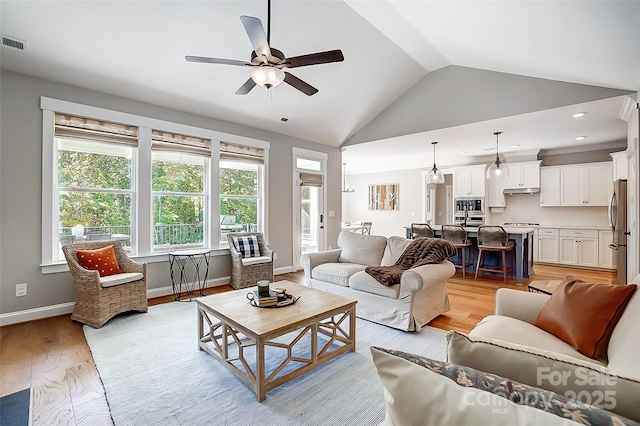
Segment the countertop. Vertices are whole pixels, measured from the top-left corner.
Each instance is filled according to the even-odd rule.
[[[526,234],[534,232],[536,230],[532,227],[518,227],[512,226],[498,225],[503,227],[508,233],[515,234]],[[478,227],[467,227],[464,229],[468,232],[477,232]],[[432,229],[436,230],[441,231],[442,225],[431,225]]]
[[[612,229],[608,226],[586,225],[545,225],[541,224],[538,228],[557,229],[574,229],[597,230],[609,230]]]

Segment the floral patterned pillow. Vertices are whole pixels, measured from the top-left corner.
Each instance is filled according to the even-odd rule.
[[[535,408],[578,423],[594,425],[638,425],[638,423],[607,411],[568,398],[556,393],[527,385],[499,376],[482,372],[469,367],[434,360],[421,356],[400,351],[380,348],[374,348],[380,351],[393,355],[425,368],[454,382],[459,386],[472,388],[491,393],[519,405]]]

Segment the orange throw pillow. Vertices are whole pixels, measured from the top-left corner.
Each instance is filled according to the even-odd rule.
[[[80,250],[76,251],[76,255],[81,266],[89,270],[97,270],[101,277],[122,273],[117,262],[113,245],[110,245],[103,248],[95,250]]]
[[[606,360],[606,354],[610,337],[626,306],[637,288],[636,284],[621,285],[599,284],[587,283],[568,275],[560,284],[540,312],[534,325],[546,331],[564,341],[583,354],[591,358]]]

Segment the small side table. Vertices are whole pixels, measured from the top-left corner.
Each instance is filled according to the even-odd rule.
[[[562,280],[536,280],[529,283],[528,288],[528,292],[535,292],[550,295],[554,293],[561,281]]]
[[[202,250],[189,250],[172,252],[168,253],[169,257],[169,263],[172,286],[175,301],[179,301],[181,297],[183,285],[185,287],[186,293],[190,301],[199,287],[200,292],[200,296],[204,296],[204,290],[206,281],[208,276],[210,252],[207,248]],[[201,278],[200,271],[204,265],[204,274]]]

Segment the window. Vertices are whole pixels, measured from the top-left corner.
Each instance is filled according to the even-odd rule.
[[[166,251],[177,248],[201,248],[206,246],[206,196],[207,166],[210,155],[210,141],[202,139],[156,131],[152,131],[152,147],[153,247],[153,251]]]
[[[226,234],[231,231],[256,230],[264,233],[265,213],[265,161],[268,157],[268,142],[197,127],[48,98],[40,97],[43,112],[42,181],[42,273],[66,271],[61,245],[72,242],[99,240],[119,240],[132,255],[144,262],[165,261],[164,257],[155,255],[178,249],[203,248],[214,250],[227,247]],[[218,142],[222,136],[231,142]]]
[[[137,142],[137,129],[119,125],[57,114],[55,118],[55,139],[57,151],[57,182],[55,200],[58,228],[55,254],[59,260],[64,258],[60,249],[62,244],[75,241],[110,240],[120,240],[127,250],[131,245],[131,229],[133,210],[132,202],[133,190],[134,153]]]
[[[262,149],[251,148],[220,142],[220,175],[219,188],[220,206],[220,244],[227,244],[227,234],[231,232],[261,232],[263,228],[263,220],[262,216],[263,208],[263,159],[264,153]]]

